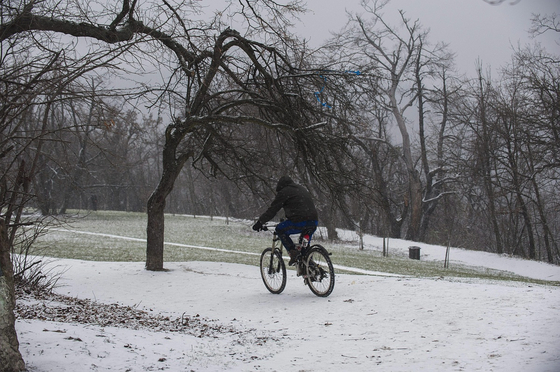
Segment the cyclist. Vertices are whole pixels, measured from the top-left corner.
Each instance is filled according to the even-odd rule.
[[[304,187],[295,183],[289,176],[282,176],[279,180],[276,189],[277,194],[270,206],[259,218],[253,226],[253,230],[258,231],[262,230],[263,224],[274,218],[278,211],[283,208],[285,214],[286,220],[276,226],[276,231],[283,245],[289,253],[290,258],[289,265],[293,265],[296,261],[299,252],[295,247],[294,241],[290,238],[290,234],[298,234],[305,230],[309,235],[310,240],[317,227],[318,223],[318,215],[311,196],[308,190]]]

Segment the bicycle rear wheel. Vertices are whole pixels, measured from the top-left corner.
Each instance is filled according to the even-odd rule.
[[[272,250],[272,248],[267,248],[261,253],[260,264],[261,277],[266,287],[271,293],[278,294],[285,289],[287,277],[285,264],[278,249]]]
[[[305,280],[308,285],[310,290],[316,295],[320,297],[327,297],[332,293],[335,283],[335,275],[333,266],[329,254],[323,246],[316,245],[311,248],[306,258],[307,268],[307,274]]]

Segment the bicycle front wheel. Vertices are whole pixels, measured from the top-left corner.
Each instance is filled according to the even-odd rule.
[[[286,285],[287,277],[285,264],[278,249],[267,248],[261,253],[260,264],[261,277],[266,287],[271,293],[280,294],[284,289]]]
[[[306,260],[307,266],[307,274],[305,279],[311,291],[316,295],[320,297],[327,297],[332,293],[335,283],[335,278],[334,269],[329,254],[323,246],[316,245],[311,248]]]

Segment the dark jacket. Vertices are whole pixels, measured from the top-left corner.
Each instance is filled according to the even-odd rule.
[[[282,176],[278,182],[276,190],[277,194],[269,209],[259,217],[259,222],[264,223],[272,219],[280,209],[284,209],[286,218],[293,222],[297,222],[313,220],[318,220],[318,215],[311,196],[308,190],[304,187],[295,183],[289,176]]]

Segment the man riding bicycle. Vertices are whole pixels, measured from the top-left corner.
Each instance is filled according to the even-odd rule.
[[[277,194],[270,206],[259,218],[253,226],[253,230],[258,231],[262,230],[263,224],[274,218],[278,211],[283,208],[285,213],[286,220],[276,226],[276,231],[283,245],[289,253],[290,258],[289,265],[294,264],[299,253],[290,237],[291,234],[298,234],[304,231],[309,235],[309,241],[318,226],[318,215],[310,193],[305,187],[297,184],[288,176],[282,176],[279,180],[276,189]]]

